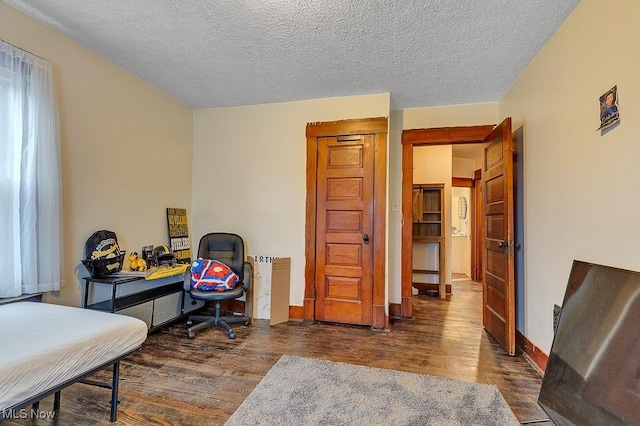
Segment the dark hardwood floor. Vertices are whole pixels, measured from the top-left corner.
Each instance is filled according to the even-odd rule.
[[[391,331],[375,331],[368,328],[304,322],[291,322],[271,327],[263,319],[248,327],[235,327],[237,338],[230,341],[223,332],[214,328],[203,330],[192,340],[187,339],[184,323],[174,325],[150,335],[140,351],[121,362],[120,401],[117,425],[210,425],[223,424],[243,401],[283,353],[445,377],[466,381],[497,385],[520,422],[547,418],[536,402],[542,379],[522,356],[508,357],[483,330],[481,318],[481,285],[470,281],[453,282],[453,295],[445,300],[422,295],[414,296],[414,320],[392,320]],[[82,384],[75,384],[62,391],[62,407],[55,420],[10,420],[2,424],[108,425],[110,391]],[[51,410],[53,397],[41,401],[40,410]],[[97,375],[100,380],[109,381],[110,370]]]

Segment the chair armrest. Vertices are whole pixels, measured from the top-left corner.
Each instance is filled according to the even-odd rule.
[[[184,273],[183,278],[183,290],[189,292],[191,289],[191,266],[188,266]]]
[[[253,270],[251,264],[248,262],[244,262],[243,281],[243,286],[246,292],[251,286],[253,275]]]

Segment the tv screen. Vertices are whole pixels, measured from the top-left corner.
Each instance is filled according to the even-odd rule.
[[[640,425],[640,273],[574,260],[567,286],[554,340],[550,352],[539,396],[538,401],[553,422],[559,425]]]

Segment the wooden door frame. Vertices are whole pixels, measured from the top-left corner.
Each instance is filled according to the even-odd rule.
[[[470,262],[470,272],[469,276],[473,281],[474,261],[474,250],[475,234],[474,230],[475,220],[475,206],[476,201],[474,197],[477,183],[475,178],[454,177],[452,179],[452,187],[466,188],[470,188],[470,204],[468,208],[470,221],[471,235],[472,237],[469,258]]]
[[[306,128],[307,148],[306,183],[307,192],[306,203],[305,236],[305,293],[303,305],[303,320],[314,321],[315,317],[316,288],[315,284],[316,262],[317,166],[318,157],[317,150],[317,137],[341,136],[367,134],[374,134],[374,171],[373,220],[373,236],[372,327],[379,329],[388,328],[388,318],[385,307],[385,284],[386,266],[385,262],[386,244],[386,176],[388,117],[377,118],[344,120],[332,122],[308,123]]]
[[[482,246],[483,230],[482,207],[482,200],[480,195],[482,190],[482,186],[481,182],[482,176],[481,169],[474,170],[474,176],[473,180],[474,184],[472,198],[473,196],[473,223],[472,227],[473,231],[472,244],[472,274],[471,279],[477,281],[482,281]]]
[[[412,224],[412,197],[413,175],[413,147],[419,146],[452,145],[482,143],[496,125],[482,125],[480,126],[450,127],[403,130],[402,135],[402,213],[401,264],[401,317],[410,319],[413,315],[412,292],[412,255],[413,251]]]

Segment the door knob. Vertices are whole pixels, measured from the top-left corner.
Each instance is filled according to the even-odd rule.
[[[504,241],[500,241],[499,243],[498,241],[498,247],[501,248],[505,247],[505,243]]]
[[[363,234],[363,237],[362,237],[364,244],[369,244],[369,235],[367,234]]]

